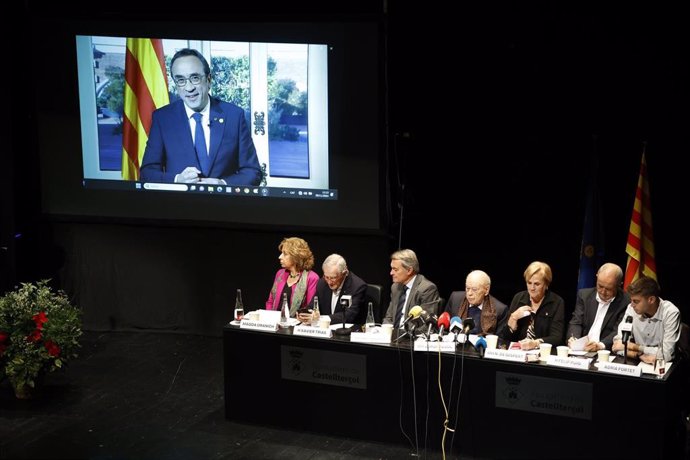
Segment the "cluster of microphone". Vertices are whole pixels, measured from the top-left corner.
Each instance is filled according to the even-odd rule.
[[[420,306],[415,306],[410,309],[407,318],[403,321],[403,326],[407,332],[413,337],[420,332],[425,336],[427,340],[431,340],[433,334],[437,334],[437,340],[441,341],[444,334],[453,334],[453,341],[457,343],[459,335],[464,335],[467,339],[470,331],[474,329],[475,325],[473,318],[469,317],[463,320],[458,316],[451,317],[448,312],[441,313],[438,317],[434,314],[430,314]],[[486,347],[486,340],[480,336],[476,341],[474,346],[483,356],[483,352]]]

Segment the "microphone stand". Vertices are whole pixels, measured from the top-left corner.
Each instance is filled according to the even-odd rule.
[[[341,300],[342,313],[343,317],[342,322],[342,327],[337,329],[334,331],[335,335],[345,337],[350,336],[351,332],[351,328],[347,328],[345,325],[346,318],[345,314],[347,309],[350,306],[346,300]]]
[[[416,324],[413,319],[413,321],[412,321],[406,325],[405,326],[405,332],[402,334],[398,335],[398,336],[395,340],[395,342],[397,342],[401,339],[408,335],[409,335],[411,340],[414,341],[414,333],[416,329]]]

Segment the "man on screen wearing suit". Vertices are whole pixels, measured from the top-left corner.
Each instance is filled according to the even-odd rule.
[[[421,306],[429,315],[437,314],[438,309],[439,295],[436,285],[419,273],[419,264],[416,254],[411,249],[403,249],[391,254],[390,273],[393,283],[391,289],[391,301],[382,323],[392,323],[394,328],[402,325],[412,307]]]
[[[610,349],[619,324],[630,301],[629,295],[622,290],[623,271],[617,264],[607,263],[600,267],[596,275],[596,287],[578,290],[575,309],[567,330],[568,345],[570,346],[574,340],[588,335],[588,342],[585,346],[585,351],[596,351],[602,349]]]
[[[186,48],[178,51],[171,60],[170,71],[180,99],[160,108],[153,112],[151,128],[140,170],[142,181],[149,182],[231,185],[259,185],[262,175],[255,149],[242,109],[235,105],[210,97],[211,76],[209,64],[199,51]]]
[[[322,265],[323,273],[323,278],[319,280],[316,289],[316,294],[319,299],[319,306],[321,315],[329,315],[331,319],[331,324],[343,323],[343,309],[340,302],[343,296],[350,296],[351,300],[350,305],[345,311],[345,323],[363,324],[365,319],[361,316],[367,314],[367,308],[364,304],[366,295],[367,285],[361,278],[349,271],[345,259],[337,254],[331,254],[324,261]],[[313,308],[313,301],[309,308]]]

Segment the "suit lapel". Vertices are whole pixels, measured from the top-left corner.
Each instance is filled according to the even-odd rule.
[[[594,322],[598,309],[598,302],[596,299],[596,289],[587,297],[586,302],[584,324],[589,324],[591,328],[591,326]]]
[[[618,309],[618,307],[621,301],[622,297],[618,292],[615,298],[609,305],[608,309],[602,323],[601,331],[605,329],[606,324],[610,321],[612,317]]]

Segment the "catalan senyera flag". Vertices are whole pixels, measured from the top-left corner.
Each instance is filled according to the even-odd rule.
[[[126,180],[139,180],[140,167],[151,126],[152,114],[154,110],[169,103],[168,84],[163,48],[161,39],[139,38],[127,38],[127,45],[125,66],[124,113],[123,128],[122,171],[122,178]]]
[[[649,187],[647,175],[647,167],[644,149],[643,151],[640,170],[626,248],[628,256],[625,273],[624,288],[637,279],[643,274],[656,280],[657,278],[653,237]]]

